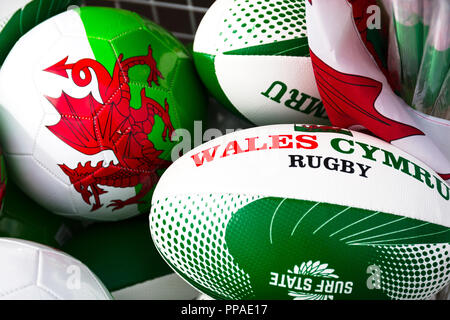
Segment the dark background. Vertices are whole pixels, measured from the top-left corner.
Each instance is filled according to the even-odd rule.
[[[212,4],[215,0],[169,0],[165,1],[147,0],[84,0],[83,4],[93,6],[103,6],[121,8],[136,12],[145,17],[161,25],[171,32],[186,44],[192,42],[197,27],[206,11]]]

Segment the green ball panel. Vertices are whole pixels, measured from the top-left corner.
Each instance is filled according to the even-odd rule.
[[[83,7],[78,11],[85,27],[88,37],[103,39],[108,41],[127,34],[135,30],[142,28],[142,20],[139,15],[130,11],[122,10],[113,8],[99,7]],[[109,23],[109,27],[105,29],[105,21]]]
[[[179,105],[185,105],[185,108],[178,108],[173,111],[175,119],[179,119],[180,128],[188,129],[192,134],[194,131],[194,121],[205,121],[206,117],[207,101],[207,96],[205,90],[200,81],[196,72],[192,59],[180,59],[173,78],[173,83],[171,87],[170,95],[175,103]],[[173,85],[176,83],[181,85]]]
[[[409,271],[418,266],[417,261],[409,256],[397,256],[397,252],[410,247],[412,251],[417,243],[432,246],[439,244],[448,245],[450,233],[449,228],[391,214],[325,203],[275,198],[265,198],[256,201],[239,210],[229,221],[225,237],[228,248],[236,263],[249,274],[252,288],[257,299],[285,299],[289,297],[323,298],[328,295],[340,299],[351,299],[426,298],[419,293],[406,297],[410,285],[405,282],[411,282],[411,286],[423,285],[428,290],[436,290],[439,284],[417,278]],[[380,270],[380,289],[369,288],[366,283],[370,277],[368,271],[372,265]],[[296,285],[288,288],[289,284],[283,282],[283,276],[296,278]],[[298,278],[311,278],[311,286],[299,285]],[[324,280],[330,284],[334,281],[334,288],[328,291],[321,287]],[[436,269],[436,276],[444,280],[448,275]],[[425,249],[420,249],[418,255],[426,255]],[[340,288],[340,282],[346,283],[347,289]],[[272,276],[271,284],[267,281],[268,275]]]
[[[202,53],[194,52],[194,60],[196,68],[201,79],[203,83],[215,99],[221,104],[226,107],[236,115],[245,119],[245,118],[235,107],[229,100],[225,93],[223,91],[219,83],[215,70],[215,55],[213,55]]]
[[[146,19],[143,19],[143,22],[148,30],[150,32],[163,44],[165,45],[167,49],[174,52],[181,58],[187,58],[189,55],[189,51],[185,47],[178,39],[165,29],[161,26]]]

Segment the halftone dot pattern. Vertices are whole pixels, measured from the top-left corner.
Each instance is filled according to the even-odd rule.
[[[367,285],[367,297],[416,300],[429,299],[450,282],[450,244],[447,237],[442,240],[438,237],[426,243],[399,243],[400,239],[386,239],[383,244],[345,244],[340,241],[339,247],[334,247],[330,235],[369,216],[384,215],[381,225],[371,223],[358,232],[354,230],[353,234],[363,233],[386,224],[387,214],[365,212],[360,215],[347,207],[311,201],[233,194],[205,194],[185,194],[167,197],[163,196],[154,197],[150,217],[150,227],[153,239],[160,253],[179,274],[206,294],[223,299],[258,299],[267,284],[267,271],[277,264],[289,273],[306,275],[305,270],[321,267],[327,268],[327,272],[345,280],[341,272],[350,261],[355,272],[346,276],[360,287]],[[405,241],[421,237],[425,234],[415,230],[414,234],[405,235]],[[326,248],[342,250],[342,254],[328,253]],[[287,257],[299,254],[306,256],[293,261]],[[310,261],[308,250],[319,256]],[[280,254],[281,245],[292,254]],[[448,231],[442,226],[434,234],[440,234]],[[278,292],[271,291],[274,297],[280,297]],[[303,237],[292,237],[302,231]],[[319,294],[307,298],[320,298]],[[293,291],[287,293],[292,296]]]
[[[219,53],[247,47],[266,44],[281,41],[307,37],[307,30],[305,16],[306,9],[304,0],[261,0],[257,1],[251,0],[231,0],[229,4],[227,11],[222,14],[221,19],[218,23],[222,24],[221,28],[218,28],[220,41],[217,42],[216,52]]]
[[[428,299],[441,290],[446,284],[450,282],[450,244],[444,243],[442,244],[427,244],[385,245],[375,246],[377,253],[377,259],[376,263],[381,270],[381,289],[386,292],[389,297],[393,299],[411,300],[422,299]]]
[[[228,250],[225,240],[226,228],[230,219],[239,209],[260,198],[259,196],[251,196],[231,194],[224,195],[218,194],[202,194],[198,195],[180,195],[153,201],[150,217],[150,228],[153,240],[160,252],[183,277],[191,280],[221,297],[228,299],[241,299],[245,297],[251,297],[253,293],[248,275],[235,264]]]

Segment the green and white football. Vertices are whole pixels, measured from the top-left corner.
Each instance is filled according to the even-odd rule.
[[[81,0],[4,0],[0,2],[0,66],[1,66],[7,55],[16,42],[22,36],[28,31],[35,26],[46,19],[66,10],[72,5],[78,5]]]
[[[193,48],[196,67],[201,78],[211,94],[223,105],[256,125],[298,122],[302,123],[329,124],[328,119],[317,88],[310,57],[305,16],[305,0],[289,0],[279,1],[271,0],[259,1],[237,0],[217,0],[208,10],[200,24],[196,34]]]
[[[152,238],[161,254],[173,269],[202,292],[217,299],[429,299],[450,282],[450,201],[449,186],[428,166],[390,144],[362,133],[331,127],[292,124],[252,128],[226,135],[199,146],[176,161],[163,175],[153,195],[150,222]]]
[[[195,121],[203,121],[206,111],[206,95],[196,73],[192,57],[180,41],[160,26],[129,11],[111,8],[83,7],[61,13],[41,23],[25,34],[14,46],[0,70],[0,139],[12,179],[32,199],[51,212],[73,218],[96,220],[117,221],[148,212],[152,193],[160,175],[172,163],[172,150],[177,143],[171,139],[176,129],[184,129],[193,134]]]

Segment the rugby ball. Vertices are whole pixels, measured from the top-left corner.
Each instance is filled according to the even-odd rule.
[[[329,123],[327,116],[318,91],[310,58],[305,17],[305,0],[274,1],[217,0],[210,8],[203,18],[196,33],[193,48],[194,61],[198,72],[209,92],[223,105],[254,124],[260,125],[297,122],[323,124]]]
[[[79,261],[60,251],[32,242],[9,238],[0,238],[0,300],[110,300],[111,296],[103,285],[91,271]]]
[[[161,254],[173,269],[202,292],[215,299],[429,299],[450,282],[450,215],[449,186],[425,164],[386,142],[365,134],[335,127],[291,124],[251,128],[226,135],[199,146],[176,161],[163,175],[154,193],[149,220],[152,238]]]

